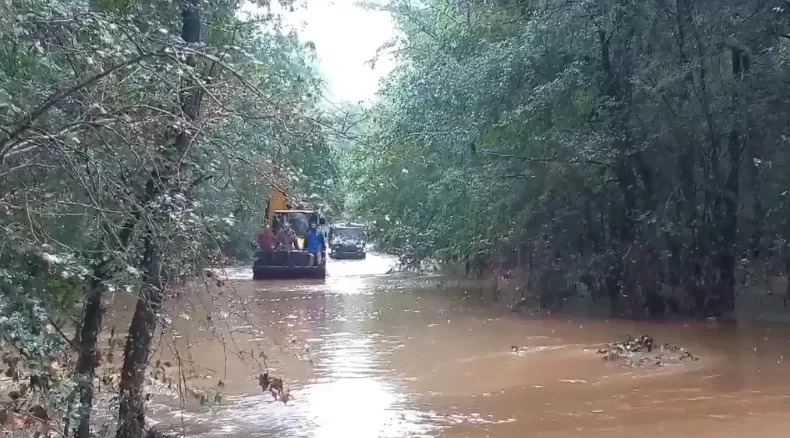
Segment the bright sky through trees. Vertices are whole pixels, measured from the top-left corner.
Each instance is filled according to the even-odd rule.
[[[372,99],[377,91],[380,79],[386,75],[393,67],[393,60],[386,55],[375,63],[375,69],[368,63],[376,54],[377,49],[394,36],[394,25],[389,12],[368,10],[358,6],[358,0],[296,0],[293,12],[282,11],[286,24],[296,29],[304,41],[312,41],[315,45],[319,60],[320,69],[327,83],[326,98],[335,103],[346,101],[354,103]],[[272,8],[280,8],[277,4]]]

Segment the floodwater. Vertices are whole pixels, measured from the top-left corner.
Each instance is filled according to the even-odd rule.
[[[151,401],[150,419],[193,437],[333,437],[354,438],[395,437],[667,437],[786,437],[790,423],[790,328],[776,325],[704,323],[654,323],[560,317],[525,317],[482,305],[473,286],[426,276],[386,275],[394,261],[384,256],[371,255],[364,261],[329,261],[327,281],[252,282],[249,269],[227,270],[225,284],[194,285],[170,302],[165,330],[153,358],[167,363],[169,374],[178,375],[182,397],[164,391]],[[665,366],[619,367],[595,354],[601,343],[624,338],[626,334],[651,334],[658,343],[681,344],[702,360]],[[292,399],[285,404],[262,392],[257,377],[264,370],[283,379]],[[115,323],[124,324],[128,315],[118,306]],[[202,402],[183,388],[207,395]]]

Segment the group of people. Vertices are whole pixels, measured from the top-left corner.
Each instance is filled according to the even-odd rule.
[[[288,222],[285,220],[276,235],[271,229],[270,225],[266,225],[258,236],[258,241],[260,249],[264,251],[271,251],[278,250],[291,251],[296,249],[297,236],[295,232]],[[305,250],[314,256],[317,264],[321,264],[321,256],[326,247],[324,236],[317,228],[316,223],[311,223],[309,230],[306,234],[304,244]]]

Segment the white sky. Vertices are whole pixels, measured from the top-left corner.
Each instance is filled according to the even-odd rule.
[[[394,25],[388,12],[366,10],[356,5],[357,0],[296,0],[295,12],[281,11],[286,23],[296,29],[303,41],[312,41],[315,45],[321,72],[327,83],[326,98],[335,104],[345,101],[353,103],[372,100],[379,86],[379,81],[392,70],[394,62],[390,56],[382,57],[377,61],[374,69],[365,63],[375,56],[376,50],[395,35]]]

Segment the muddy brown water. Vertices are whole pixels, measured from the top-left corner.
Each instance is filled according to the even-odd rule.
[[[529,318],[482,305],[472,286],[427,276],[385,275],[394,262],[388,257],[372,255],[363,261],[330,261],[326,281],[252,282],[249,269],[228,269],[224,286],[194,284],[169,304],[164,332],[152,357],[171,365],[166,372],[181,383],[182,398],[172,391],[158,391],[149,408],[151,420],[190,436],[211,437],[504,437],[667,437],[786,437],[790,427],[790,326],[740,323],[653,323],[561,317]],[[699,361],[659,367],[623,368],[601,360],[595,353],[600,344],[621,338],[626,334],[652,334],[658,343],[680,344],[703,358]],[[264,370],[283,377],[292,397],[285,405],[257,387],[257,375]],[[112,307],[111,325],[128,323],[130,303],[121,297]],[[208,395],[202,404],[183,387]]]

